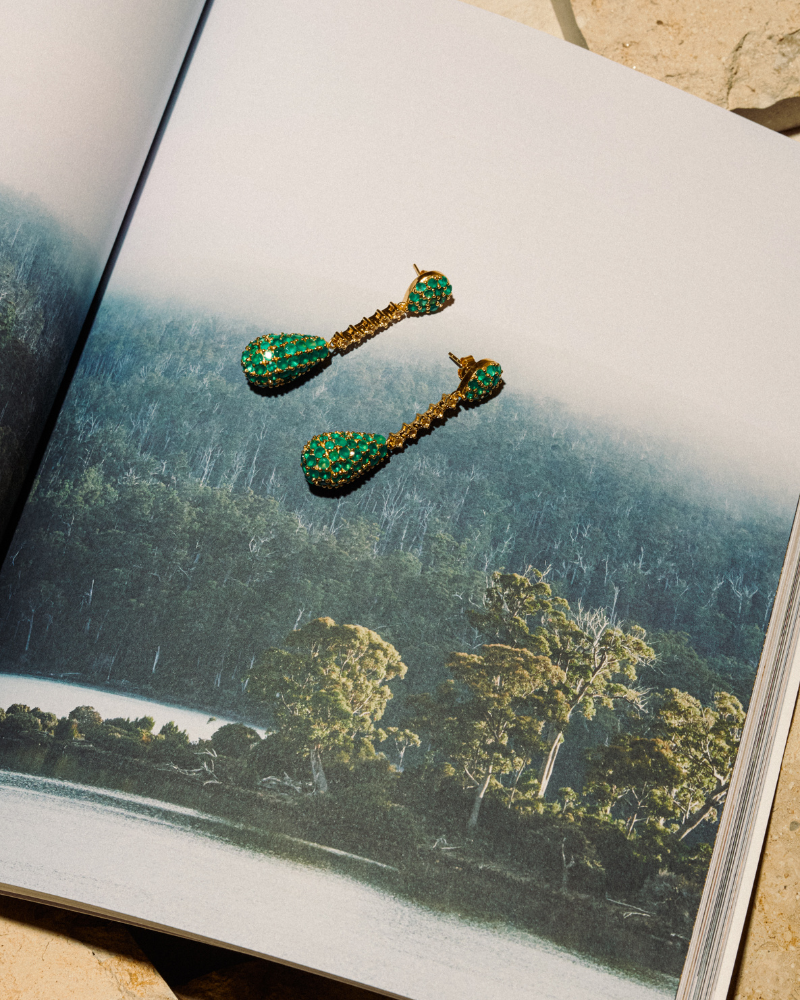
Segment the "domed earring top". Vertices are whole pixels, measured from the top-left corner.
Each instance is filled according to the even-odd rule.
[[[410,316],[421,316],[437,313],[452,303],[452,285],[444,275],[437,271],[421,271],[414,265],[417,275],[400,303],[392,303],[333,336],[329,342],[318,336],[282,333],[260,336],[249,343],[243,352],[241,362],[246,378],[257,387],[276,388],[295,380],[308,372],[323,361],[332,353],[344,353],[354,346]]]
[[[302,449],[301,462],[305,476],[311,485],[323,489],[334,489],[351,484],[384,462],[392,451],[402,450],[408,441],[416,437],[421,430],[429,428],[435,420],[444,418],[449,410],[454,410],[463,402],[481,402],[488,398],[500,385],[503,371],[498,363],[487,358],[477,361],[471,356],[460,358],[451,353],[450,358],[459,365],[460,384],[453,393],[444,394],[439,402],[433,404],[422,414],[417,414],[410,423],[404,423],[400,431],[385,438],[381,435],[362,432],[327,432],[313,437]]]

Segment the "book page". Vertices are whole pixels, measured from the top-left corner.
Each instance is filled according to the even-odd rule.
[[[3,32],[3,57],[0,69],[0,130],[3,136],[3,153],[0,157],[0,534],[9,516],[118,230],[202,8],[200,0],[186,0],[165,4],[150,0],[131,4],[113,0],[73,0],[68,4],[44,0],[0,4]]]
[[[796,143],[556,39],[450,0],[243,3],[216,0],[4,568],[0,737],[1,881],[43,898],[61,898],[417,1000],[674,997],[691,937],[800,492],[796,310],[787,293],[800,279]],[[422,425],[426,408],[457,392],[469,357],[502,367],[502,381]],[[413,267],[447,276],[433,293]]]

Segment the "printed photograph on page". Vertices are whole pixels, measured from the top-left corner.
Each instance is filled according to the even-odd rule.
[[[648,80],[627,105],[629,73],[535,32],[460,4],[253,5],[216,1],[0,577],[0,783],[3,881],[185,931],[407,997],[674,997],[725,801],[798,496],[798,465],[785,446],[797,429],[785,359],[797,318],[774,290],[797,277],[780,245],[800,214],[789,167],[751,127]],[[460,384],[450,355],[496,361],[503,382],[478,402],[466,401],[344,489],[310,488],[300,454],[315,434],[358,432],[388,438]],[[453,294],[439,309],[406,317],[276,389],[250,386],[240,360],[250,341],[284,333],[325,339],[404,299],[418,266],[445,275]],[[789,207],[778,221],[726,157],[736,144],[772,174]],[[662,120],[692,139],[699,168],[648,114],[657,105]],[[601,120],[611,100],[620,119],[613,137]]]
[[[4,58],[0,74],[0,116],[4,153],[0,169],[0,535],[6,528],[37,452],[39,441],[172,86],[201,8],[197,0],[181,0],[168,10],[151,0],[129,9],[92,0],[77,0],[68,7],[49,0],[33,0],[4,12]]]

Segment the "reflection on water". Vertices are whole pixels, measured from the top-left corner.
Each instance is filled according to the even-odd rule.
[[[0,674],[0,707],[5,708],[14,703],[20,703],[52,712],[62,718],[78,705],[91,705],[105,718],[140,718],[146,715],[154,718],[156,733],[166,722],[174,721],[180,729],[186,730],[191,740],[208,739],[221,726],[234,720],[219,717],[209,722],[209,714],[195,710],[161,703],[133,695],[44,678],[21,675]]]
[[[677,984],[671,977],[629,978],[515,929],[440,915],[334,869],[249,850],[231,842],[236,825],[193,810],[138,797],[32,776],[0,772],[0,881],[72,899],[322,971],[419,1000],[651,1000],[674,996]]]

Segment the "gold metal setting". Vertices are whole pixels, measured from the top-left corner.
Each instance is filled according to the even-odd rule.
[[[465,402],[481,402],[489,398],[502,383],[502,370],[499,364],[490,359],[475,360],[472,356],[460,358],[450,352],[450,358],[457,364],[460,383],[455,392],[444,394],[439,402],[433,404],[422,414],[417,414],[410,423],[404,423],[401,430],[384,438],[381,434],[335,431],[317,435],[307,442],[301,453],[301,462],[306,479],[313,487],[330,490],[350,485],[385,462],[390,452],[402,450],[409,440],[417,437],[421,430],[430,428],[435,420],[446,418],[447,413]]]
[[[349,326],[346,330],[336,333],[327,344],[331,351],[342,353],[357,344],[385,330],[404,319],[408,315],[405,301],[398,304],[392,302],[384,309],[378,309],[372,316],[363,318],[359,323]]]
[[[460,359],[450,351],[449,356],[459,367],[458,374],[461,381],[457,389],[451,393],[445,393],[437,403],[432,403],[422,415],[418,413],[410,423],[404,423],[400,431],[387,435],[386,442],[389,451],[398,451],[403,449],[409,440],[415,439],[421,430],[429,429],[435,420],[445,418],[448,411],[456,409],[462,401],[470,401],[469,386],[477,372],[488,369],[493,366],[499,369],[498,363],[490,359],[483,359],[476,362],[472,355]],[[495,390],[503,370],[500,369],[496,383],[485,392],[475,395],[475,401]]]
[[[414,264],[417,275],[400,303],[390,302],[386,309],[379,309],[372,315],[336,334],[327,343],[323,338],[284,333],[263,335],[250,342],[243,351],[241,362],[246,377],[253,386],[274,389],[298,379],[326,360],[333,353],[344,353],[361,342],[372,337],[409,316],[421,316],[439,312],[453,302],[452,285],[442,273],[437,271],[422,271]]]
[[[334,335],[328,343],[331,351],[343,353],[357,344],[385,330],[409,316],[426,315],[441,311],[453,302],[452,287],[445,275],[438,271],[422,271],[414,264],[417,275],[409,287],[403,300],[399,303],[390,302],[386,309],[378,309],[371,317],[364,317],[361,321]]]

